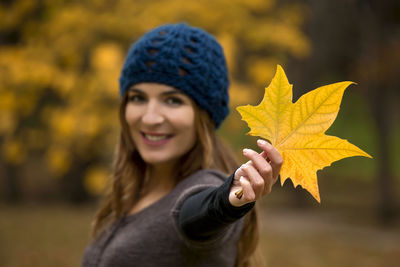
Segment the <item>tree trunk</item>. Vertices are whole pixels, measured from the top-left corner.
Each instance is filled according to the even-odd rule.
[[[71,166],[70,170],[62,179],[60,184],[61,188],[60,190],[64,199],[73,204],[81,204],[86,202],[90,200],[91,198],[89,194],[85,188],[83,182],[83,177],[87,168],[91,164],[88,160],[77,157],[74,161],[73,166]]]
[[[5,202],[9,204],[13,204],[21,202],[22,199],[21,188],[19,181],[19,178],[17,174],[16,167],[12,165],[7,164],[3,167],[5,168],[4,189],[3,188]]]
[[[391,128],[390,125],[390,118],[388,115],[389,91],[385,88],[381,88],[381,91],[375,88],[371,91],[370,104],[373,108],[377,129],[377,142],[378,154],[375,160],[378,160],[378,168],[376,176],[377,194],[378,199],[377,204],[377,213],[380,220],[384,223],[390,223],[394,221],[396,216],[396,211],[393,187],[394,184],[391,172],[390,159],[390,147],[389,140]]]

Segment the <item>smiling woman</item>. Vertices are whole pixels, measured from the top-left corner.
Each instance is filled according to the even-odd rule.
[[[255,202],[268,193],[277,179],[282,160],[279,152],[267,142],[260,140],[257,144],[264,151],[260,154],[250,149],[244,149],[244,155],[250,160],[239,168],[232,154],[219,140],[216,130],[229,113],[228,102],[228,72],[222,48],[213,36],[200,29],[183,24],[161,26],[147,33],[132,46],[127,55],[120,79],[120,92],[121,100],[119,116],[121,124],[121,134],[117,147],[111,187],[103,205],[96,215],[93,226],[93,241],[85,251],[82,262],[83,267],[128,266],[261,266],[261,262],[256,262],[255,251],[258,240],[258,229]],[[238,191],[244,192],[241,196],[235,196]]]
[[[194,146],[196,137],[194,125],[195,119],[193,103],[188,96],[170,86],[156,83],[140,83],[128,89],[128,100],[125,113],[126,119],[132,139],[140,155],[146,163],[156,167],[163,163],[164,166],[175,166],[181,157]]]

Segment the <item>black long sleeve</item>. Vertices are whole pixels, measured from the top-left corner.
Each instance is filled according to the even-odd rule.
[[[254,207],[254,202],[246,204],[240,207],[232,206],[229,201],[229,194],[234,175],[233,173],[222,185],[216,188],[211,188],[204,190],[189,197],[183,202],[180,212],[178,223],[181,230],[191,239],[200,240],[206,239],[216,235],[225,229],[229,225],[242,217]]]

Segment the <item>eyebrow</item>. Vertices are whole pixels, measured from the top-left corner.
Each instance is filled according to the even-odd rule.
[[[162,92],[161,95],[180,94],[184,95],[184,93],[178,90],[170,90],[168,91]],[[135,92],[143,94],[145,94],[145,92],[144,91],[137,88],[130,88],[129,87],[128,92]]]

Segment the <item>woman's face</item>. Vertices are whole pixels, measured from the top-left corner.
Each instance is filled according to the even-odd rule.
[[[140,83],[133,86],[128,89],[128,101],[126,105],[125,114],[126,119],[132,139],[139,153],[144,161],[149,164],[154,165],[165,163],[173,163],[186,153],[194,146],[196,138],[195,125],[195,114],[193,104],[190,98],[186,95],[173,87],[156,83]]]

